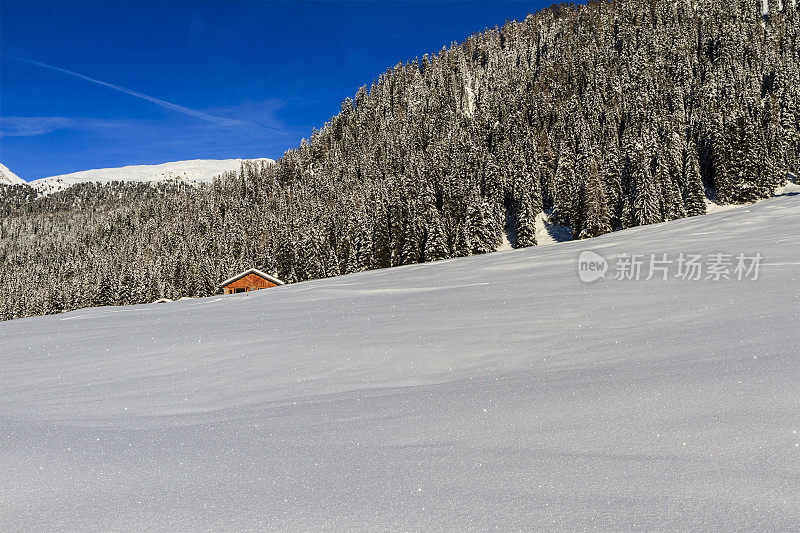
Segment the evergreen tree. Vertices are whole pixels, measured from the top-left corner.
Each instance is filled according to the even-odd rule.
[[[520,248],[537,245],[535,230],[535,226],[536,212],[534,211],[533,202],[529,196],[524,196],[517,209],[515,220],[515,236],[516,238],[515,247]]]
[[[699,160],[696,150],[691,147],[687,151],[686,155],[685,170],[685,186],[683,195],[687,216],[692,216],[701,215],[706,213],[705,195],[700,173]]]
[[[439,214],[434,212],[428,217],[430,221],[428,225],[430,229],[425,243],[424,256],[424,261],[434,261],[450,257],[443,226]]]

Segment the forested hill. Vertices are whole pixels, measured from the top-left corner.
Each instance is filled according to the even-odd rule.
[[[258,266],[291,282],[362,270],[487,252],[496,249],[506,228],[518,247],[536,245],[533,224],[537,212],[549,210],[553,221],[571,227],[575,238],[591,237],[617,229],[705,213],[706,194],[726,203],[750,202],[768,195],[800,166],[800,50],[797,0],[769,1],[764,15],[762,0],[637,0],[555,6],[499,28],[487,30],[439,52],[393,67],[342,104],[341,112],[273,165],[244,165],[241,172],[196,189],[135,185],[79,186],[37,201],[8,186],[0,232],[0,319],[44,313],[88,305],[142,302],[165,296],[211,294],[218,281],[246,267]]]

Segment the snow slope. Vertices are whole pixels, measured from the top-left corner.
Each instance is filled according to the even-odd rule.
[[[225,160],[193,160],[172,162],[155,165],[139,165],[83,171],[33,180],[29,183],[41,194],[48,194],[62,190],[77,183],[92,182],[102,183],[116,180],[125,181],[153,182],[171,180],[185,181],[190,183],[211,182],[215,177],[227,172],[239,171],[242,163],[249,160],[237,159],[227,159]],[[274,162],[273,160],[264,158],[249,161],[268,162]]]
[[[14,173],[7,167],[0,162],[0,184],[13,185],[24,185],[28,183]]]
[[[612,233],[596,239],[351,275],[244,294],[162,304],[93,309],[0,323],[0,513],[4,529],[226,530],[259,529],[602,529],[795,530],[800,522],[800,226],[800,196],[795,193],[726,212]],[[760,252],[764,257],[758,281],[578,281],[576,259],[590,249],[610,260],[623,253]]]

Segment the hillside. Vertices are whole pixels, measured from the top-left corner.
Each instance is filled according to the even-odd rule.
[[[43,178],[31,181],[30,185],[40,194],[47,195],[77,184],[90,182],[97,183],[106,183],[112,181],[135,182],[149,182],[177,181],[187,183],[209,183],[216,177],[223,174],[239,171],[243,163],[247,161],[266,162],[274,162],[269,159],[246,160],[240,159],[227,159],[225,160],[192,160],[172,162],[154,165],[136,165],[114,168],[97,169],[77,172]]]
[[[557,5],[472,35],[437,52],[396,64],[356,91],[326,123],[271,165],[251,164],[205,187],[185,187],[181,181],[152,186],[80,184],[32,202],[19,190],[0,192],[0,319],[52,313],[100,304],[144,303],[161,297],[206,296],[215,293],[218,282],[246,268],[257,267],[290,283],[390,267],[538,245],[553,240],[590,238],[624,229],[700,215],[719,206],[747,204],[769,196],[800,170],[800,18],[795,3],[767,2],[767,14],[752,0],[694,2],[669,0],[617,1]]]
[[[0,431],[3,523],[9,529],[427,529],[447,527],[470,529],[793,529],[800,521],[796,491],[800,470],[800,363],[798,359],[800,308],[800,197],[795,193],[724,212],[619,232],[596,239],[350,275],[240,295],[161,304],[86,309],[61,315],[0,323]],[[762,253],[758,280],[683,281],[619,281],[611,273],[589,285],[578,280],[577,258],[590,249],[614,264],[622,254]]]
[[[0,185],[23,185],[27,183],[14,173],[7,167],[0,163]]]

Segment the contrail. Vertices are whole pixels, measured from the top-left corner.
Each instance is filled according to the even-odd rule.
[[[169,102],[126,88],[110,83],[99,80],[59,67],[39,62],[34,60],[21,57],[12,56],[8,56],[23,62],[37,66],[46,69],[62,73],[102,86],[151,102],[164,108],[182,113],[217,125],[227,127],[254,127],[255,125],[242,121],[219,117],[191,109]]]

